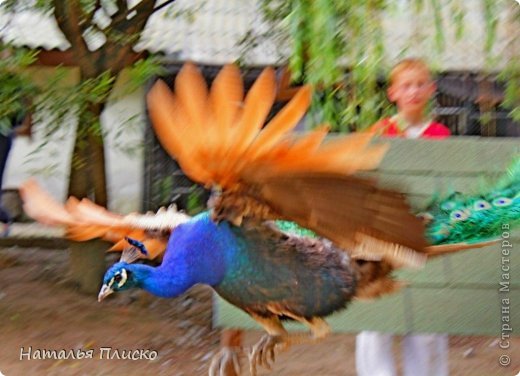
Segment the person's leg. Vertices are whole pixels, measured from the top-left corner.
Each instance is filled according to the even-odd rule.
[[[444,334],[416,334],[403,337],[403,372],[404,376],[447,376],[449,373],[448,358],[448,335]]]
[[[393,338],[392,334],[383,333],[371,331],[363,331],[356,336],[356,368],[358,376],[396,376],[396,369],[392,348]]]
[[[7,137],[0,134],[0,222],[7,224],[12,220],[9,214],[3,207],[1,204],[1,197],[3,186],[3,181],[4,173],[12,142],[12,137]]]

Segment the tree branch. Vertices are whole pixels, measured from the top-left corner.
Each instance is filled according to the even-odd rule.
[[[126,12],[128,9],[127,4],[127,0],[117,0],[116,2],[118,9],[118,13],[121,9],[121,11]]]
[[[114,22],[118,22],[115,20],[121,20],[126,18],[128,14],[127,0],[117,0],[116,2],[117,6],[117,10],[112,16],[112,24],[114,24]]]
[[[154,13],[163,8],[167,6],[176,1],[177,0],[170,0],[166,1],[158,6],[154,8],[152,13]]]
[[[131,26],[135,24],[139,24],[143,23],[141,27],[136,27],[137,31],[138,32],[142,31],[149,17],[154,13],[168,6],[177,0],[168,0],[164,2],[156,7],[154,7],[156,1],[150,0],[144,0],[129,9],[123,14],[116,15],[113,19],[112,27],[122,32],[130,31]],[[128,20],[128,16],[135,12],[137,14]]]
[[[121,13],[117,12],[113,19],[111,27],[112,27],[121,31],[120,25],[125,24],[129,21],[128,16],[134,12],[136,12],[136,16],[132,17],[132,21],[136,17],[143,13],[147,13],[149,18],[149,16],[153,10],[154,5],[156,0],[143,0],[130,9],[127,9],[126,12]]]
[[[134,54],[132,48],[136,40],[132,40],[132,36],[138,36],[142,31],[153,10],[155,4],[155,0],[144,0],[125,12],[114,17],[112,23],[109,28],[113,31],[107,30],[107,41],[100,51],[99,63],[105,65],[113,74],[117,74],[120,70],[124,69]],[[127,18],[131,13],[136,13],[132,18]],[[120,38],[120,36],[125,36],[125,38]]]
[[[71,45],[71,48],[76,59],[76,61],[82,57],[89,54],[88,46],[83,38],[83,33],[82,26],[79,25],[83,14],[79,0],[61,1],[63,0],[53,0],[54,10],[54,16],[60,29],[63,33]]]
[[[102,8],[101,4],[101,0],[96,0],[93,11],[89,14],[87,15],[83,12],[85,19],[81,24],[83,33],[86,29],[87,29],[90,24],[91,26],[94,17],[97,11]]]

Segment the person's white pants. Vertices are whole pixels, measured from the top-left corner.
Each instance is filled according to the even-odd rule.
[[[449,374],[448,359],[448,336],[445,334],[414,334],[412,335],[405,335],[402,342],[403,362],[403,376],[446,376]],[[393,335],[391,334],[369,331],[363,331],[357,335],[356,342],[356,368],[358,376],[397,376],[394,357],[392,350]]]

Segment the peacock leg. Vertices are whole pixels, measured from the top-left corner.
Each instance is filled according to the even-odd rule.
[[[220,349],[218,353],[213,356],[209,369],[208,376],[240,376],[241,369],[240,365],[239,356],[237,348],[227,346]]]
[[[243,331],[239,329],[226,329],[221,332],[220,344],[221,348],[218,353],[213,356],[209,370],[209,376],[239,376],[241,369],[239,356],[245,355],[242,347]]]
[[[320,341],[327,336],[330,332],[330,327],[324,319],[320,318],[313,318],[309,320],[293,315],[289,313],[284,313],[284,314],[305,325],[310,329],[311,333],[298,333],[288,334],[282,338],[282,345],[284,350],[293,345],[304,344],[312,344]]]
[[[316,343],[326,337],[330,332],[330,328],[326,321],[320,318],[315,318],[308,320],[288,313],[284,313],[285,316],[288,316],[304,324],[309,327],[311,331],[310,335],[307,333],[301,333],[289,334],[282,326],[278,319],[268,319],[271,326],[271,332],[264,324],[254,317],[269,333],[263,336],[259,342],[253,346],[251,353],[249,354],[250,370],[252,376],[256,376],[256,366],[260,365],[270,369],[275,359],[275,347],[279,344],[284,351],[293,345],[300,344]],[[272,330],[275,320],[281,329],[277,334]]]
[[[253,319],[259,323],[267,332],[252,348],[249,354],[250,372],[250,376],[256,376],[257,372],[257,366],[262,366],[268,369],[270,369],[275,360],[275,355],[274,351],[276,344],[281,343],[281,339],[287,336],[288,334],[277,316],[266,317],[262,317],[255,315],[251,315]]]

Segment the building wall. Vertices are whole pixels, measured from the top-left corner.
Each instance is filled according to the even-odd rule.
[[[507,273],[501,268],[506,262],[511,271],[520,269],[520,256],[519,252],[502,253],[506,248],[502,242],[485,247],[431,259],[422,270],[401,270],[396,274],[397,279],[409,283],[407,287],[394,294],[372,301],[355,301],[345,310],[333,315],[327,320],[334,331],[355,332],[370,330],[401,334],[413,332],[426,333],[445,333],[457,335],[498,335],[501,329],[504,305],[501,299],[508,299],[512,302],[520,301],[520,274]],[[457,137],[442,141],[422,140],[385,140],[392,145],[375,175],[387,185],[397,187],[407,193],[412,205],[417,209],[423,208],[434,194],[455,191],[470,193],[478,192],[486,177],[490,183],[510,164],[513,157],[519,155],[520,145],[515,138],[489,138]],[[258,325],[246,314],[219,298],[214,301],[214,325],[223,327],[258,329]],[[507,315],[511,328],[520,327],[520,306],[516,302]],[[517,233],[504,230],[502,241],[508,239],[511,244],[518,244],[520,237]],[[499,291],[505,277],[510,284],[509,292]],[[303,329],[300,324],[289,324],[289,329]]]
[[[143,150],[142,145],[144,137],[144,91],[140,90],[131,94],[122,95],[122,90],[124,83],[124,78],[117,82],[112,98],[102,115],[101,121],[104,130],[108,132],[106,139],[106,156],[109,203],[110,209],[124,213],[139,210],[141,206],[143,170]],[[15,140],[9,159],[4,179],[4,189],[17,188],[22,182],[30,177],[35,177],[55,197],[61,200],[66,198],[69,168],[73,145],[74,130],[77,123],[75,118],[69,118],[62,126],[60,132],[47,144],[39,149],[43,138],[43,124],[36,124],[34,137],[32,141],[24,137]],[[36,81],[41,80],[49,73],[47,69],[38,69],[33,72]],[[74,82],[75,74],[71,73],[68,83]],[[124,152],[124,148],[131,148],[131,152]]]

